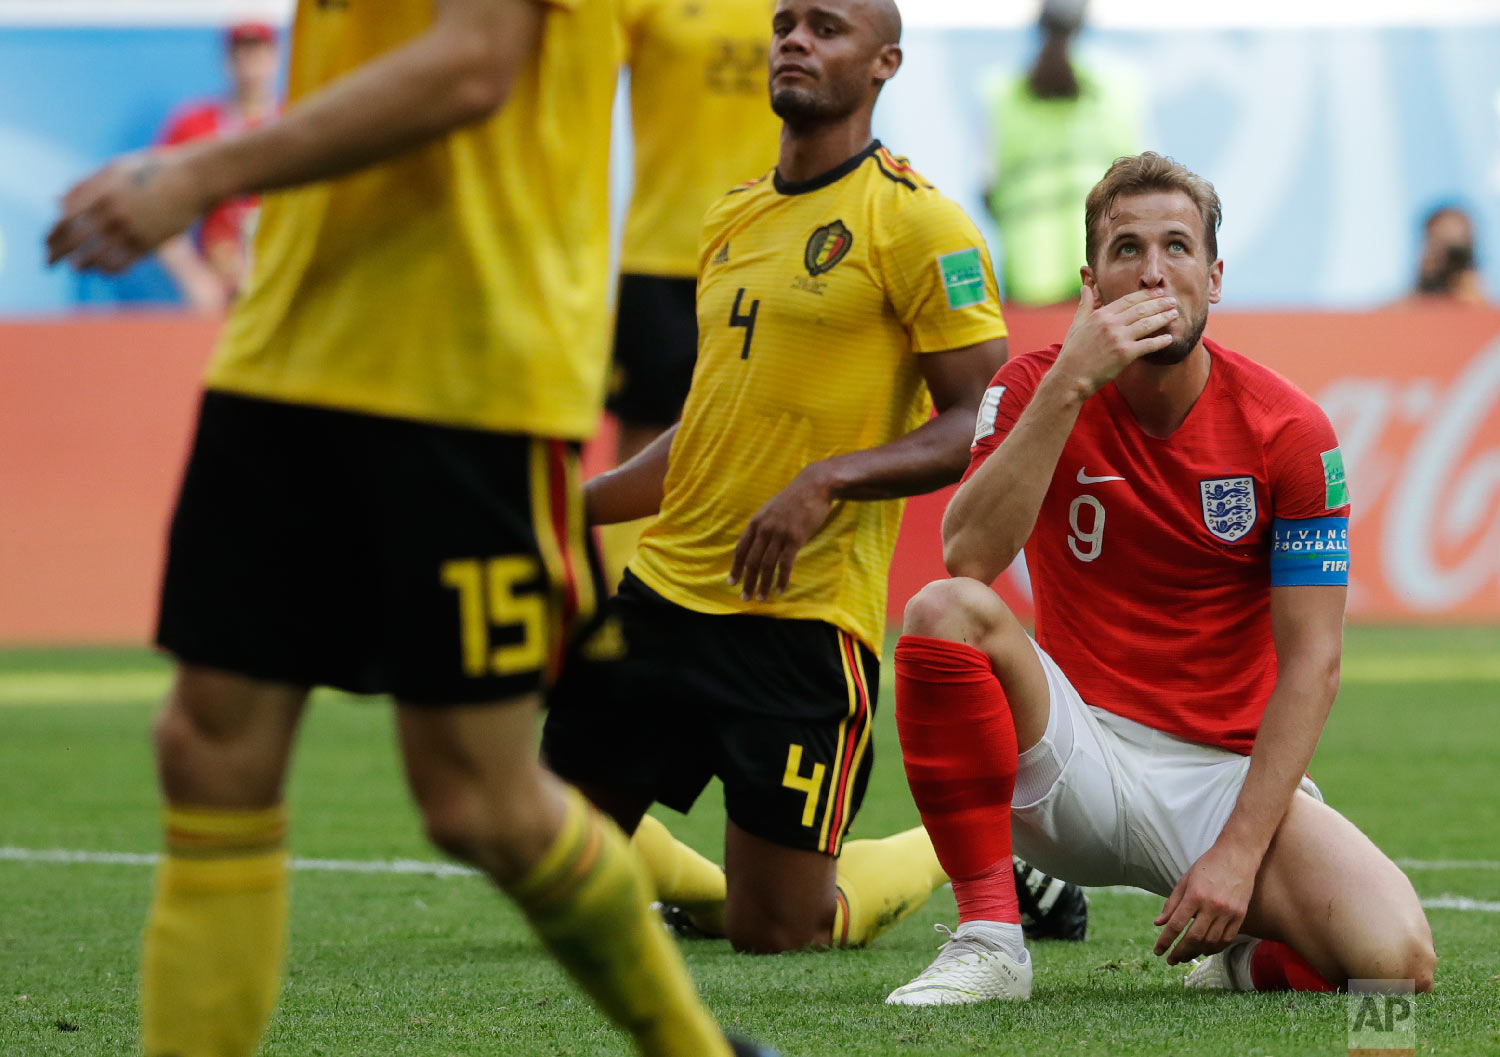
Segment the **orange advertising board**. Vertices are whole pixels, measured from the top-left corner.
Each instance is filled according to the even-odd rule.
[[[168,517],[196,411],[198,379],[216,330],[210,322],[175,316],[131,315],[0,324],[0,643],[141,642],[150,637]],[[1327,409],[1343,445],[1353,501],[1351,618],[1364,620],[1500,622],[1500,312],[1394,309],[1373,313],[1216,313],[1208,331],[1216,339],[1277,369],[1307,389]],[[947,492],[910,501],[892,571],[891,611],[896,618],[910,593],[943,574],[938,527]],[[1018,352],[1047,344],[1064,334],[1071,311],[1011,312],[1012,346]],[[1029,609],[1024,576],[1013,570],[998,585],[1021,613]]]
[[[189,317],[113,316],[42,322],[0,322],[0,643],[143,642],[151,636],[166,527],[195,414],[199,377],[217,327]]]

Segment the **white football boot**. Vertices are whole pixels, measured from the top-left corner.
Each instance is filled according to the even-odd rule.
[[[1183,982],[1187,988],[1240,991],[1255,991],[1250,972],[1250,958],[1258,939],[1241,934],[1222,951],[1198,960]]]
[[[948,936],[935,960],[915,979],[891,992],[885,1001],[889,1005],[923,1006],[972,1003],[995,1000],[1020,1001],[1028,999],[1032,991],[1033,965],[1028,952],[1021,946],[1019,960],[1003,946],[984,935],[984,922],[960,924],[956,932],[939,923],[935,928]]]

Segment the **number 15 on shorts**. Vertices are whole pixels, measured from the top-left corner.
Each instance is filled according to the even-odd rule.
[[[544,581],[539,560],[533,555],[510,555],[485,559],[460,559],[443,562],[440,572],[442,585],[456,592],[457,598],[462,665],[465,675],[473,677],[513,675],[542,668],[547,661],[548,611],[546,596],[539,592]],[[514,633],[503,636],[510,641],[498,646],[491,642],[495,629],[519,629],[519,640]]]

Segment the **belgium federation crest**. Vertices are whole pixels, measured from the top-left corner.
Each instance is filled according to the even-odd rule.
[[[1200,480],[1200,495],[1204,522],[1212,534],[1220,539],[1231,543],[1239,540],[1250,532],[1257,519],[1254,479],[1250,476]]]
[[[846,256],[853,243],[853,235],[840,219],[818,228],[812,234],[805,247],[804,262],[809,274],[814,277],[830,271]]]

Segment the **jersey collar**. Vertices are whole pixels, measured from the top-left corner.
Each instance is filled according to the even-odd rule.
[[[798,195],[815,191],[833,184],[855,170],[881,147],[880,141],[876,138],[863,150],[832,169],[810,179],[796,182],[783,180],[779,173],[773,170],[773,183],[776,191],[783,195]]]

